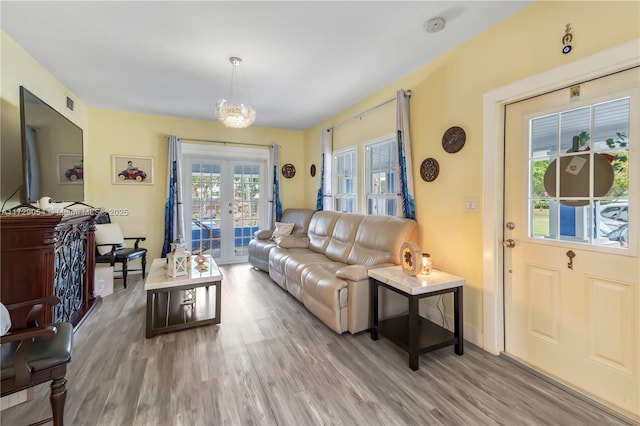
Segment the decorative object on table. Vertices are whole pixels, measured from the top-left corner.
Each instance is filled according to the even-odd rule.
[[[167,276],[174,278],[177,277],[183,276],[188,274],[188,265],[189,251],[178,251],[176,252],[172,252],[167,254],[167,264],[168,262]]]
[[[462,149],[465,143],[466,139],[466,134],[464,130],[460,127],[454,126],[447,129],[443,135],[442,142],[443,149],[448,153],[456,153]]]
[[[404,242],[401,247],[400,253],[402,269],[406,273],[413,276],[417,275],[419,273],[421,266],[421,258],[422,254],[420,248],[416,243],[412,242]]]
[[[181,235],[180,235],[170,244],[170,248],[171,252],[186,251],[187,251],[187,247],[185,242],[183,240]]]
[[[285,178],[291,178],[295,176],[296,171],[295,167],[292,164],[288,163],[282,167],[282,173]]]
[[[57,153],[58,183],[63,185],[68,184],[83,184],[83,159],[82,154],[68,153]]]
[[[112,184],[139,185],[150,185],[154,184],[154,175],[153,158],[151,157],[112,155]]]
[[[420,170],[420,174],[423,180],[428,182],[432,182],[438,177],[439,173],[439,163],[433,158],[427,158],[421,163]]]
[[[311,177],[315,177],[316,173],[316,168],[315,164],[312,164],[310,167],[310,173]]]
[[[256,117],[256,110],[249,104],[250,96],[242,67],[242,59],[239,57],[230,57],[229,61],[232,65],[231,84],[229,94],[229,99],[220,99],[217,103],[215,113],[220,123],[229,128],[245,128],[250,126],[254,121]],[[238,67],[242,74],[243,84],[247,91],[246,98],[243,103],[240,98],[240,87],[238,73]]]
[[[45,197],[40,198],[38,202],[38,207],[43,210],[48,212],[52,212],[53,210],[53,205],[54,201],[49,197],[47,196],[43,196]]]
[[[421,271],[420,272],[421,275],[429,275],[431,272],[433,267],[432,260],[429,253],[422,253]]]
[[[196,266],[197,264],[196,269],[201,272],[204,272],[208,270],[207,258],[203,255],[200,253],[198,253],[195,258]]]

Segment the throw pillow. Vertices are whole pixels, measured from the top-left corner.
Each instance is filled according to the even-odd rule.
[[[272,235],[272,240],[275,240],[278,236],[282,236],[291,234],[295,225],[294,223],[286,223],[276,222],[275,225],[275,229]]]
[[[124,246],[124,238],[118,223],[110,223],[106,224],[96,224],[95,239],[97,245],[98,252],[102,255],[109,253],[112,247],[108,245],[102,246],[98,244],[115,244],[120,247]]]

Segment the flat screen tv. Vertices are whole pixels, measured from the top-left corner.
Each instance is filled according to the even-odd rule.
[[[21,127],[25,196],[24,202],[29,203],[37,201],[41,198],[47,196],[56,202],[79,201],[84,201],[83,166],[83,130],[21,85],[20,94]]]

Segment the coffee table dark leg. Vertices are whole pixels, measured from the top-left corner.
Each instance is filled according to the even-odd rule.
[[[372,278],[369,279],[370,285],[370,306],[371,336],[371,340],[379,340],[378,331],[378,325],[379,321],[378,314],[378,285],[376,280]]]
[[[419,329],[419,311],[418,313],[419,298],[411,296],[409,296],[409,315],[408,313],[409,328],[408,332],[409,346],[408,350],[409,354],[409,365],[411,369],[415,371],[418,370],[419,364],[418,339]]]
[[[216,311],[215,324],[220,324],[221,320],[221,281],[217,281],[215,284],[216,290]]]
[[[152,330],[153,318],[153,308],[154,310],[153,303],[154,296],[151,291],[147,291],[146,315],[146,338],[149,338],[153,336]]]
[[[463,287],[457,287],[454,293],[454,335],[456,342],[454,349],[456,354],[461,355],[464,353],[463,321]]]

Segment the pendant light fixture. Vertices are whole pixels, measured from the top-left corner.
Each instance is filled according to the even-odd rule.
[[[232,65],[232,71],[229,98],[219,100],[216,106],[216,116],[221,124],[227,127],[234,128],[244,128],[248,127],[254,122],[256,115],[255,109],[248,103],[241,103],[238,67],[242,73],[242,77],[247,98],[245,102],[250,102],[248,88],[244,74],[242,70],[242,59],[238,57],[230,57],[229,60]]]

